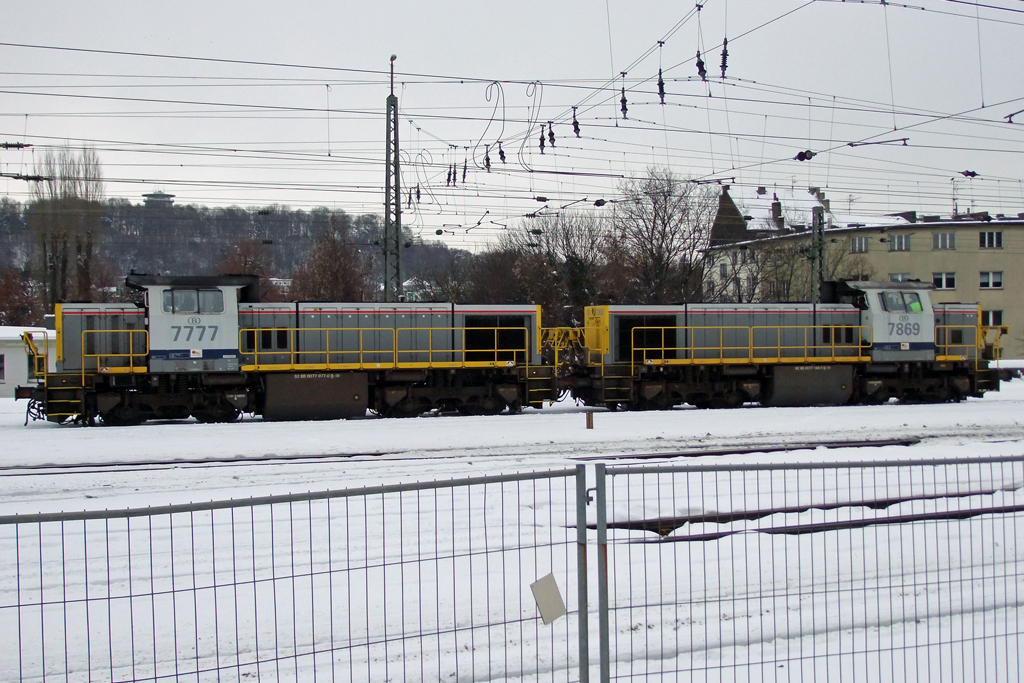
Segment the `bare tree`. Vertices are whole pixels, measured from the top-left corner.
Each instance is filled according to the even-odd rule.
[[[650,168],[646,176],[625,181],[620,188],[625,197],[616,203],[612,218],[614,235],[609,243],[611,262],[621,261],[631,278],[626,298],[637,303],[663,303],[698,300],[703,296],[702,288],[707,250],[712,225],[717,212],[719,191],[715,187],[678,178],[668,169]]]
[[[812,282],[811,261],[811,245],[809,240],[780,239],[768,241],[748,249],[746,271],[757,286],[753,288],[747,301],[778,302],[811,300],[817,283]],[[826,266],[824,275],[826,280],[868,279],[874,276],[874,270],[861,254],[850,254],[850,238],[831,238],[826,232],[825,257]],[[727,299],[735,301],[745,299]]]
[[[44,311],[32,281],[28,274],[14,268],[5,268],[0,273],[0,325],[13,326],[33,326],[42,324]]]
[[[244,239],[229,249],[217,267],[218,274],[241,274],[256,275],[260,277],[260,301],[281,301],[283,297],[279,289],[271,280],[275,275],[273,254],[269,246],[261,240],[253,239]]]
[[[445,255],[444,260],[434,266],[426,268],[421,280],[427,298],[434,301],[457,302],[465,302],[469,299],[470,279],[470,274],[474,257],[470,253],[459,250],[449,250]]]
[[[300,300],[355,301],[374,300],[377,290],[371,283],[371,264],[351,241],[351,219],[344,213],[332,213],[325,228],[315,239],[311,250],[306,260],[296,267],[293,273],[292,292],[293,297]]]
[[[67,146],[46,152],[34,171],[45,179],[35,183],[33,199],[28,208],[29,223],[37,250],[35,266],[41,283],[44,302],[48,309],[61,300],[92,300],[94,296],[94,263],[97,243],[104,216],[102,171],[98,157],[92,148],[85,148],[78,154]]]

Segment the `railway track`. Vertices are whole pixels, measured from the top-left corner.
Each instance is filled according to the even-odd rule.
[[[473,454],[446,455],[426,453],[401,457],[401,453],[384,451],[346,453],[267,455],[240,457],[177,458],[57,464],[28,464],[0,467],[0,477],[14,477],[131,472],[189,468],[233,467],[303,463],[318,463],[388,457],[388,462],[455,459],[477,456]],[[820,448],[832,449],[843,448],[869,448],[891,446],[910,446],[921,442],[919,437],[898,439],[828,440],[781,444],[767,444],[752,446],[703,448],[674,451],[570,456],[570,460],[581,462],[716,457],[762,453],[773,453]],[[557,447],[544,449],[545,453],[560,452]]]
[[[922,438],[910,437],[897,439],[833,440],[800,442],[787,444],[748,446],[750,447],[703,448],[675,451],[627,454],[615,456],[581,456],[573,459],[582,461],[601,460],[633,460],[686,458],[743,455],[758,453],[772,453],[821,448],[831,449],[844,448],[865,448],[895,446],[912,446],[921,442]]]

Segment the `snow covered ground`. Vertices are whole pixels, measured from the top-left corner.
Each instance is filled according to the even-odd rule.
[[[374,419],[320,422],[270,423],[254,420],[217,425],[182,422],[147,423],[139,426],[88,428],[37,422],[23,426],[25,403],[0,398],[0,473],[4,494],[0,500],[0,514],[85,510],[175,503],[562,468],[590,457],[755,445],[777,446],[789,443],[920,437],[920,445],[731,456],[713,462],[750,462],[928,458],[1024,454],[1024,380],[1003,383],[1003,391],[957,404],[860,406],[829,408],[762,408],[710,411],[691,409],[638,413],[596,413],[594,430],[586,430],[584,410],[571,404],[492,417],[442,416],[384,420]],[[54,475],[51,470],[9,470],[24,466],[120,463],[127,461],[173,461],[194,459],[195,464],[157,464],[120,472],[112,468]],[[249,457],[339,455],[334,459],[241,461]],[[229,462],[201,463],[211,459]]]
[[[1020,680],[1024,620],[1024,515],[974,517],[966,520],[851,528],[799,535],[766,533],[767,528],[965,509],[975,505],[1024,505],[1024,478],[1019,465],[982,470],[952,469],[928,479],[890,475],[881,484],[852,469],[826,475],[777,471],[730,476],[700,475],[700,490],[668,473],[610,478],[609,521],[614,522],[812,504],[814,508],[728,522],[688,523],[659,542],[650,531],[610,530],[611,672],[635,680],[934,680]],[[593,430],[586,430],[584,410],[568,403],[518,415],[283,423],[248,420],[222,426],[183,422],[91,428],[24,422],[24,402],[0,401],[0,515],[112,509],[551,470],[604,461],[611,465],[819,463],[1024,455],[1024,380],[1014,380],[986,398],[957,404],[671,411],[646,413],[596,412]],[[451,545],[451,561],[417,573],[362,571],[359,588],[331,606],[308,600],[316,582],[311,579],[297,618],[365,613],[357,628],[369,643],[396,622],[372,623],[375,590],[420,601],[425,586],[452,610],[451,619],[487,618],[489,608],[461,604],[460,591],[471,585],[483,590],[510,623],[537,619],[527,585],[549,569],[554,571],[571,613],[576,610],[572,487],[497,496],[470,491],[443,509],[455,527],[430,532]],[[421,680],[424,660],[436,680],[575,680],[573,614],[550,627],[502,628],[473,643],[471,662],[457,634],[429,653],[366,646],[354,679],[378,680],[388,660],[394,680]],[[248,539],[252,581],[274,564],[273,522],[255,518]],[[397,559],[404,550],[364,536],[344,560],[364,567]],[[238,665],[229,679],[299,680],[325,663],[314,656],[293,671]],[[339,560],[321,556],[311,510],[307,537],[289,537],[312,576]],[[771,450],[788,444],[917,438],[915,445]],[[409,510],[384,508],[358,519],[383,530],[409,528]],[[262,610],[279,604],[254,590],[250,600],[212,590],[223,608]],[[225,565],[211,545],[207,554],[190,547],[202,574],[219,586]],[[199,637],[185,650],[195,662],[221,662],[215,639]],[[477,521],[500,518],[508,534],[527,538],[526,550],[508,551],[495,528]],[[753,447],[772,451],[675,459],[673,452]],[[156,652],[172,641],[166,631],[133,625]],[[16,648],[0,653],[0,681],[17,679]],[[0,606],[9,604],[20,589],[11,573],[0,576]],[[592,657],[596,657],[595,557],[590,559]],[[22,644],[32,662],[39,645],[18,613]],[[199,624],[201,608],[167,607],[176,619]],[[423,626],[424,615],[413,609],[397,631],[408,634]],[[256,643],[278,642],[267,621],[252,627]],[[289,645],[296,652],[320,642],[298,629]],[[881,509],[844,502],[913,497]],[[61,566],[33,579],[60,585]],[[122,566],[114,566],[112,582],[132,586]],[[11,557],[10,534],[0,534],[0,556]],[[485,550],[495,560],[461,562]],[[724,534],[711,541],[686,540],[702,534]],[[665,458],[619,459],[631,453]],[[224,530],[209,516],[203,528]],[[527,563],[527,577],[509,568]],[[88,678],[79,659],[75,678]],[[72,613],[72,632],[83,615]]]

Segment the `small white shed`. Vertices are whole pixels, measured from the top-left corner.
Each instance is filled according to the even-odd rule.
[[[21,336],[25,332],[32,332],[38,350],[42,351],[45,343],[48,350],[48,365],[51,372],[55,371],[56,355],[56,347],[55,332],[44,328],[0,326],[0,397],[13,398],[16,385],[29,385],[30,360]]]

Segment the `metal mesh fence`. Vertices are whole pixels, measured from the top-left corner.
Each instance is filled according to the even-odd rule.
[[[582,492],[582,471],[563,471],[138,510],[0,518],[0,632],[5,646],[0,652],[0,680],[137,681],[372,681],[475,680],[507,678],[547,681],[578,680],[577,501]],[[552,572],[570,612],[568,617],[543,625],[529,584]]]
[[[590,504],[584,469],[121,511],[0,517],[0,680],[121,681],[379,681],[586,681],[599,664],[600,680],[803,681],[1020,680],[1024,621],[1024,458],[793,465],[594,467]],[[530,585],[550,572],[568,615],[544,625]],[[588,613],[588,585],[595,587],[597,610]],[[597,628],[593,659],[587,634]],[[597,555],[587,571],[587,543]]]
[[[1024,457],[994,459],[807,465],[641,467],[597,467],[597,529],[603,561],[599,578],[602,680],[801,681],[1019,681],[1024,667],[1019,652],[1024,636]]]

